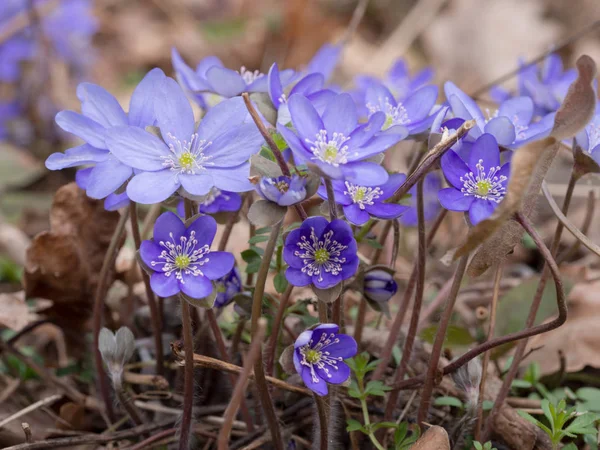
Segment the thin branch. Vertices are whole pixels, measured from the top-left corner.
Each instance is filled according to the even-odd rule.
[[[50,396],[36,402],[0,421],[0,428],[17,419],[41,407],[49,405],[62,398],[62,394],[57,394]]]
[[[266,373],[271,376],[273,373],[275,356],[276,354],[278,341],[281,325],[284,319],[284,315],[294,286],[289,284],[282,295],[279,304],[277,312],[272,325],[271,332],[267,346],[267,350]]]
[[[586,206],[586,213],[581,228],[582,233],[587,236],[590,226],[591,226],[595,211],[595,206],[596,200],[594,190],[589,190]],[[568,260],[576,254],[579,249],[581,245],[581,241],[576,240],[574,244],[562,254],[557,257],[557,264],[559,265]]]
[[[369,1],[370,0],[359,0],[357,5],[354,11],[350,22],[344,33],[344,34],[340,40],[340,45],[344,46],[351,39],[353,35],[356,31],[366,11]]]

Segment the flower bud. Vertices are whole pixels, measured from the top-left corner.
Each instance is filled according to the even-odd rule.
[[[366,299],[378,303],[386,303],[396,294],[398,287],[392,273],[381,269],[374,269],[365,273],[364,278],[364,283],[363,292]]]
[[[289,206],[300,202],[306,198],[306,178],[298,175],[293,175],[290,177],[285,176],[273,177],[262,177],[256,185],[256,189],[259,195],[265,199],[275,203],[281,206]]]
[[[115,333],[106,328],[102,328],[99,334],[98,344],[99,350],[106,365],[108,371],[115,384],[119,384],[122,376],[124,365],[132,358],[135,348],[135,339],[133,334],[129,328],[122,327]]]

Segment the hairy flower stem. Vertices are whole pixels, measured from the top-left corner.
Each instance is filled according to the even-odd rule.
[[[257,339],[258,322],[262,315],[262,309],[263,297],[271,260],[274,252],[283,221],[281,221],[273,226],[263,256],[257,276],[253,298],[251,321],[251,330],[252,342]],[[283,450],[284,446],[278,421],[268,387],[263,366],[262,353],[255,360],[254,369],[257,389],[259,394],[260,400],[271,434],[274,447],[278,450]]]
[[[143,416],[133,402],[131,396],[127,392],[120,380],[119,382],[113,384],[116,393],[120,403],[123,407],[131,419],[136,425],[140,425],[145,423]]]
[[[425,382],[421,394],[421,400],[418,411],[417,418],[417,423],[422,427],[424,422],[427,418],[428,413],[431,402],[431,398],[438,373],[438,366],[442,351],[447,331],[461,284],[466,268],[468,261],[468,253],[460,259],[454,278],[442,315],[436,334],[429,360],[429,363],[425,378]]]
[[[215,313],[213,309],[206,309],[206,317],[216,342],[219,355],[221,360],[227,363],[231,363],[224,339],[219,326]],[[249,432],[254,432],[254,427],[251,415],[244,397],[241,397],[239,404],[239,408],[243,419]],[[236,386],[236,376],[230,373],[230,381],[232,386]]]
[[[392,227],[392,221],[386,221],[381,232],[379,241],[380,247],[376,248],[371,259],[371,264],[377,264],[385,247],[385,244],[389,235],[389,233]]]
[[[483,403],[488,367],[491,355],[491,351],[486,351],[483,356],[481,379],[479,389],[479,394],[477,406],[477,419],[474,431],[475,440],[480,441],[481,429],[483,422]],[[493,288],[493,292],[490,311],[488,335],[486,340],[489,340],[493,338],[495,331],[497,308],[500,290],[500,283],[502,278],[503,270],[502,262],[499,262],[496,266],[495,271]]]
[[[496,401],[488,416],[485,429],[483,433],[483,439],[487,436],[494,417],[497,413],[500,407],[508,395],[513,381],[516,375],[527,345],[529,339],[522,339],[517,345],[510,368],[504,379]],[[548,262],[546,261],[535,293],[526,322],[526,328],[533,327],[538,310],[541,303],[546,284],[551,273]],[[563,214],[567,214],[572,198],[575,186],[578,178],[574,170],[568,184],[562,208]],[[559,221],[556,228],[550,250],[550,254],[553,259],[556,256],[564,228],[563,224]]]
[[[156,372],[159,376],[164,374],[164,360],[162,340],[162,320],[154,293],[150,285],[150,279],[148,274],[145,270],[141,270],[141,272],[145,288],[151,319],[153,331],[154,342],[156,349]],[[130,202],[130,218],[132,230],[136,251],[139,251],[141,244],[141,237],[138,220],[137,205],[135,202]]]
[[[335,200],[335,195],[332,184],[331,179],[324,177],[323,176],[323,180],[326,188],[328,200],[329,212],[331,221],[337,219],[337,206]]]
[[[357,243],[361,243],[362,241],[365,237],[373,228],[377,223],[378,222],[374,219],[370,218],[365,224],[361,226],[360,230],[356,233],[355,238],[357,242]]]
[[[273,375],[274,364],[275,356],[277,351],[278,341],[281,325],[284,319],[284,315],[294,286],[289,284],[281,297],[276,315],[273,322],[271,332],[267,346],[266,374],[269,376]]]
[[[193,331],[191,321],[190,307],[187,301],[182,297],[180,297],[182,321],[182,334],[184,346],[184,376],[183,409],[180,427],[180,433],[179,450],[186,450],[190,448],[189,442],[190,438],[193,408],[194,390],[194,360],[193,355],[194,351],[193,344]],[[188,199],[184,199],[185,214],[186,220],[193,216],[193,205],[192,201]]]
[[[393,349],[397,341],[406,314],[408,310],[409,303],[416,285],[419,262],[418,258],[410,275],[398,312],[396,314],[387,339],[381,354],[380,361],[372,376],[372,380],[380,380],[384,373],[391,359]],[[435,221],[428,232],[426,245],[429,246],[435,237],[440,226],[446,216],[447,210],[443,209],[439,214]]]
[[[374,433],[371,429],[371,425],[366,397],[364,394],[365,390],[363,377],[358,377],[357,382],[358,388],[361,395],[360,401],[363,414],[364,426],[368,430],[368,434],[369,438],[374,446],[379,450],[385,450],[385,449],[378,440]]]
[[[319,438],[320,444],[318,448],[321,450],[327,450],[329,445],[329,435],[328,431],[329,427],[329,408],[324,397],[321,397],[316,394],[313,394],[317,411],[318,418],[319,422]]]
[[[103,261],[95,294],[93,312],[93,349],[99,388],[106,410],[107,415],[110,421],[114,422],[116,419],[113,408],[113,404],[110,398],[108,379],[104,369],[102,357],[99,348],[99,335],[102,324],[103,311],[104,301],[108,288],[107,284],[109,275],[114,266],[118,251],[119,244],[125,231],[125,227],[128,217],[126,209],[121,216],[113,234]]]
[[[426,258],[426,247],[427,243],[425,233],[424,203],[423,194],[423,178],[417,184],[417,197],[416,201],[417,207],[418,231],[418,243],[416,275],[416,288],[415,299],[408,332],[404,344],[401,361],[396,371],[394,381],[398,382],[403,380],[406,373],[411,356],[416,335],[423,298],[425,280]],[[390,421],[397,402],[399,393],[398,391],[392,391],[388,398],[384,414],[384,421]],[[385,429],[378,433],[378,438],[381,440],[384,435]],[[395,332],[399,332],[399,328]]]

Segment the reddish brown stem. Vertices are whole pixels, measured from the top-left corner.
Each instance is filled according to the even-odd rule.
[[[285,312],[294,286],[288,283],[288,286],[282,295],[280,301],[276,315],[272,326],[271,333],[267,347],[266,373],[268,377],[273,375],[274,363],[279,335]]]

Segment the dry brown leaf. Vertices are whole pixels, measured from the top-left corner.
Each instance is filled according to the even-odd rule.
[[[25,293],[21,290],[20,292],[12,293],[0,294],[0,325],[15,331],[19,331],[29,324],[37,320],[38,318],[37,314],[30,310],[25,300]]]
[[[531,338],[528,344],[528,349],[539,348],[521,363],[525,366],[534,361],[539,362],[542,375],[556,373],[560,367],[559,351],[563,352],[565,359],[567,372],[577,372],[588,366],[600,369],[600,352],[598,345],[600,338],[600,329],[598,325],[600,318],[600,281],[588,283],[580,283],[574,286],[568,298],[569,304],[569,317],[564,325],[547,333]]]
[[[50,213],[51,230],[37,234],[27,252],[24,279],[25,293],[29,296],[46,298],[54,301],[54,306],[45,313],[57,322],[68,321],[68,325],[76,329],[81,328],[91,312],[95,290],[105,254],[119,219],[119,213],[106,211],[102,201],[90,199],[74,182],[59,189],[54,198]],[[112,283],[114,274],[110,274],[109,285]]]
[[[439,426],[432,426],[425,432],[411,448],[413,450],[450,450],[450,446],[448,434],[445,429]]]

